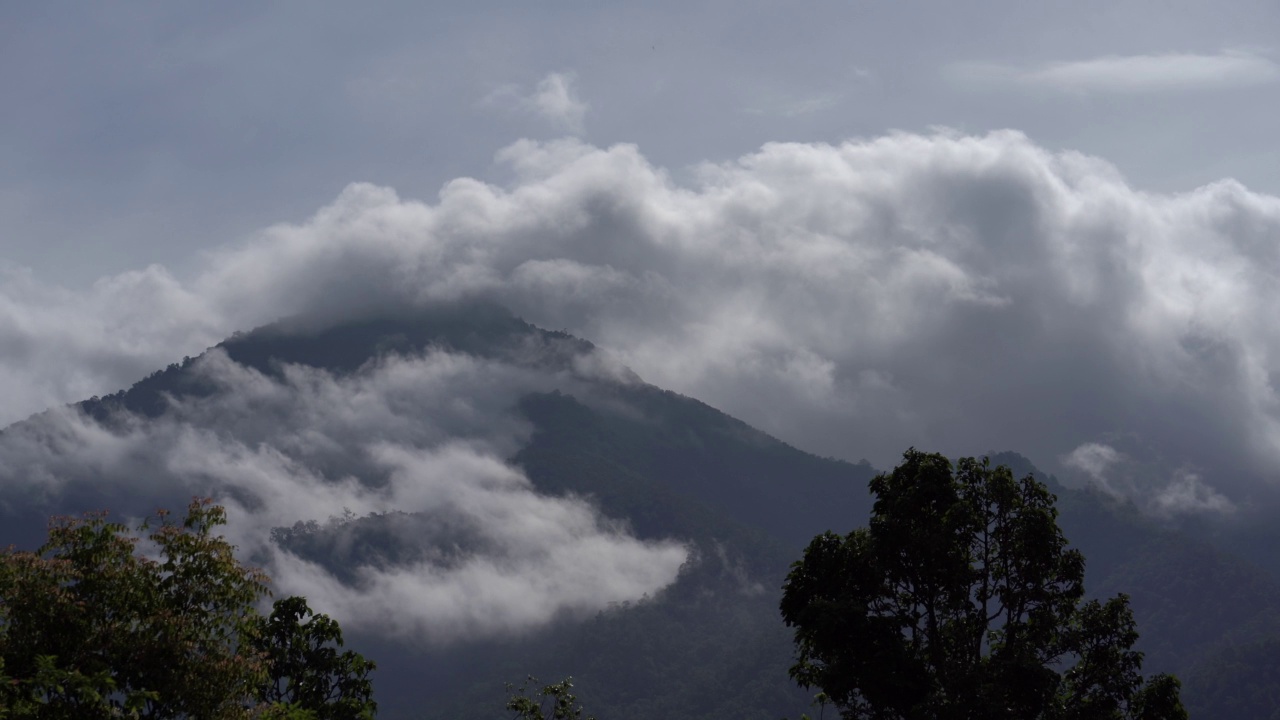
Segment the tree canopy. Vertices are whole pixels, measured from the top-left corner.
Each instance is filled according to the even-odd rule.
[[[787,576],[780,608],[786,624],[794,628],[797,660],[790,673],[803,686],[820,688],[845,717],[912,720],[916,718],[1090,720],[1097,718],[1185,719],[1175,677],[1162,675],[1143,681],[1135,623],[1124,594],[1102,602],[1084,599],[1084,557],[1070,547],[1058,526],[1054,495],[1031,476],[1015,481],[1010,470],[968,457],[953,465],[947,458],[910,449],[898,467],[870,482],[875,501],[869,525],[841,536],[828,532],[814,538]]]
[[[266,680],[259,691],[259,700],[303,709],[312,713],[315,720],[346,720],[350,718],[371,718],[376,707],[369,675],[376,665],[354,651],[338,652],[344,643],[340,625],[326,615],[313,613],[304,598],[295,596],[275,601],[270,617],[256,619],[251,643],[265,661]]]
[[[105,512],[51,520],[48,542],[35,552],[0,550],[0,718],[239,718],[254,715],[313,719],[371,717],[375,707],[367,677],[374,665],[352,652],[338,654],[329,644],[342,644],[338,625],[323,615],[301,622],[311,612],[300,598],[282,600],[269,620],[256,613],[255,603],[267,593],[267,575],[236,560],[233,546],[212,531],[225,522],[224,510],[207,500],[196,500],[180,524],[163,512],[131,533],[125,525],[108,521]]]
[[[576,695],[572,693],[573,683],[572,678],[567,678],[558,683],[540,685],[536,678],[530,676],[518,689],[508,684],[509,699],[505,707],[509,711],[514,712],[513,720],[583,720],[584,708],[577,703]],[[587,716],[584,720],[595,720],[594,716]]]

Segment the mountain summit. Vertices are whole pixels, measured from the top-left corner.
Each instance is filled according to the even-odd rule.
[[[532,672],[549,678],[574,674],[584,697],[611,717],[778,717],[803,711],[807,701],[786,676],[792,647],[776,611],[780,581],[809,538],[828,529],[846,533],[869,515],[871,466],[811,456],[694,399],[651,386],[586,340],[533,326],[496,304],[461,303],[322,323],[298,317],[242,333],[114,394],[42,413],[0,432],[0,509],[10,542],[30,542],[44,516],[105,507],[120,515],[140,516],[208,494],[229,506],[229,534],[245,556],[270,572],[280,593],[306,595],[318,609],[339,618],[366,655],[380,659],[379,691],[386,716],[420,717],[427,696],[433,717],[487,717],[499,705],[502,684]],[[1064,529],[1089,558],[1091,590],[1132,593],[1151,669],[1184,673],[1190,707],[1229,707],[1240,695],[1224,694],[1221,668],[1253,652],[1277,624],[1276,582],[1250,565],[1158,527],[1100,495],[1064,488],[1048,479],[1060,497]],[[995,455],[1021,475],[1036,470],[1024,457]]]

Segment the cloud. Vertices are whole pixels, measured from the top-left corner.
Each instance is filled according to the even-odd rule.
[[[449,545],[465,537],[484,549],[448,563],[429,559],[389,568],[360,567],[358,584],[343,584],[321,566],[285,552],[271,566],[277,581],[295,592],[320,601],[357,627],[370,627],[391,636],[406,634],[439,642],[523,632],[544,625],[561,613],[598,612],[610,603],[641,598],[671,583],[688,552],[676,543],[642,543],[608,525],[584,501],[547,497],[530,492],[528,480],[506,465],[463,448],[449,447],[431,454],[384,446],[375,447],[374,458],[390,468],[395,505],[424,514],[424,527],[450,527]]]
[[[1105,443],[1089,442],[1081,445],[1062,459],[1066,469],[1083,472],[1093,484],[1114,497],[1129,499],[1148,514],[1167,519],[1182,515],[1230,515],[1238,511],[1238,505],[1204,482],[1200,474],[1185,466],[1170,466],[1169,459],[1162,456],[1155,448],[1138,445],[1129,452],[1122,452]],[[1157,483],[1151,481],[1160,478],[1168,479]]]
[[[1269,58],[1250,51],[1225,50],[1217,54],[1111,55],[1087,60],[1051,63],[1035,67],[1028,67],[983,63],[960,63],[949,66],[945,71],[953,80],[970,86],[1018,86],[1063,92],[1132,94],[1193,91],[1254,86],[1280,81],[1280,65]]]
[[[485,102],[505,106],[539,117],[556,129],[580,136],[585,132],[585,117],[590,105],[580,98],[575,88],[576,76],[572,73],[553,72],[544,77],[530,92],[513,85],[507,85],[499,88],[486,97]]]
[[[1084,472],[1097,481],[1103,481],[1109,468],[1124,459],[1123,455],[1114,448],[1104,444],[1091,442],[1082,444],[1066,456],[1063,461],[1064,465],[1076,468]]]
[[[100,279],[85,292],[75,292],[42,283],[28,271],[0,262],[0,388],[6,401],[0,411],[0,423],[6,424],[56,403],[82,399],[134,381],[176,359],[173,352],[195,352],[220,340],[227,330],[223,319],[209,313],[206,299],[194,295],[166,270],[157,265]]]
[[[555,373],[440,351],[417,357],[391,357],[345,378],[307,367],[286,366],[278,379],[238,365],[215,350],[192,367],[219,390],[212,397],[175,400],[169,412],[153,422],[124,416],[104,427],[67,408],[48,413],[0,434],[0,503],[30,515],[35,509],[101,507],[105,498],[116,511],[144,513],[158,506],[180,507],[190,495],[213,495],[228,507],[228,535],[245,556],[269,571],[277,594],[300,594],[353,627],[435,643],[517,633],[536,628],[564,614],[598,611],[612,603],[651,595],[673,581],[688,551],[676,542],[642,542],[580,498],[541,496],[520,471],[503,461],[524,443],[530,429],[512,410],[524,393],[560,387],[589,394],[588,380],[577,372]],[[377,539],[362,545],[374,558],[333,549],[324,564],[277,538],[271,528],[316,527],[340,540],[352,530],[341,522],[325,528],[326,519],[346,513],[383,528]]]
[[[1052,470],[1070,470],[1060,459],[1089,442],[1132,453],[1108,438],[1133,437],[1163,460],[1129,491],[1154,497],[1179,468],[1194,468],[1200,484],[1236,503],[1275,494],[1274,471],[1280,461],[1280,331],[1272,319],[1280,298],[1280,201],[1227,180],[1176,195],[1134,189],[1106,161],[1069,152],[1049,152],[1015,131],[973,137],[943,130],[928,136],[902,133],[838,144],[773,143],[734,161],[694,166],[683,184],[627,144],[601,148],[573,140],[517,142],[498,154],[513,178],[506,186],[456,178],[429,202],[404,199],[388,188],[356,183],[306,221],[272,227],[246,242],[210,253],[194,276],[180,281],[158,268],[105,280],[86,294],[49,288],[26,276],[4,286],[0,329],[10,350],[5,390],[35,406],[121,386],[135,368],[199,351],[210,337],[300,311],[332,317],[377,307],[477,296],[500,302],[543,327],[568,330],[607,348],[645,380],[699,398],[810,451],[888,465],[909,445],[955,454],[1012,447]],[[72,386],[59,379],[72,367],[84,377]]]
[[[1186,514],[1231,514],[1237,509],[1234,503],[1218,492],[1204,483],[1199,475],[1193,472],[1183,471],[1176,473],[1172,481],[1157,492],[1151,504],[1156,513],[1167,517]]]

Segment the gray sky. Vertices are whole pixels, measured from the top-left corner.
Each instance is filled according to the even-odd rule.
[[[354,180],[391,186],[407,197],[431,199],[443,183],[460,175],[494,179],[493,152],[520,137],[553,137],[576,130],[593,145],[635,142],[650,161],[675,173],[697,162],[731,160],[773,140],[830,141],[942,125],[973,133],[1014,127],[1049,149],[1072,149],[1109,159],[1140,189],[1184,191],[1229,176],[1260,192],[1280,192],[1280,155],[1271,131],[1280,95],[1272,42],[1280,33],[1280,5],[1258,2],[687,2],[672,3],[254,3],[8,4],[0,13],[0,258],[33,270],[45,282],[81,287],[99,277],[157,262],[180,274],[191,270],[200,250],[240,239],[272,223],[303,219]],[[586,112],[580,127],[547,121],[510,100],[554,72],[570,74]],[[1068,67],[1109,57],[1190,55],[1150,67]],[[1118,72],[1134,78],[1108,83]]]
[[[1272,120],[1280,113],[1280,7],[1273,2],[684,3],[361,4],[174,4],[5,6],[0,31],[0,299],[0,424],[53,405],[115,390],[234,331],[307,309],[338,309],[373,299],[416,300],[478,295],[504,300],[534,322],[591,338],[650,381],[705,400],[808,450],[886,465],[909,444],[955,453],[1014,448],[1047,467],[1095,478],[1158,513],[1232,513],[1277,490],[1280,429],[1280,159]]]

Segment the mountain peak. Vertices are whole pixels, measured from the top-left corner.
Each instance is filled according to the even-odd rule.
[[[499,304],[479,301],[459,301],[405,309],[372,311],[336,320],[305,315],[287,318],[244,332],[238,332],[209,350],[223,350],[237,364],[277,378],[285,365],[299,365],[320,369],[338,375],[347,375],[387,355],[416,355],[432,350],[442,350],[547,370],[568,370],[596,353],[594,344],[561,331],[544,330],[524,321]],[[102,422],[119,409],[153,418],[165,412],[170,397],[203,397],[215,391],[208,379],[192,371],[192,366],[208,354],[208,350],[195,358],[186,358],[144,378],[130,388],[99,398],[95,397],[77,404],[88,415]],[[626,382],[640,380],[629,369],[617,368],[611,373]]]

